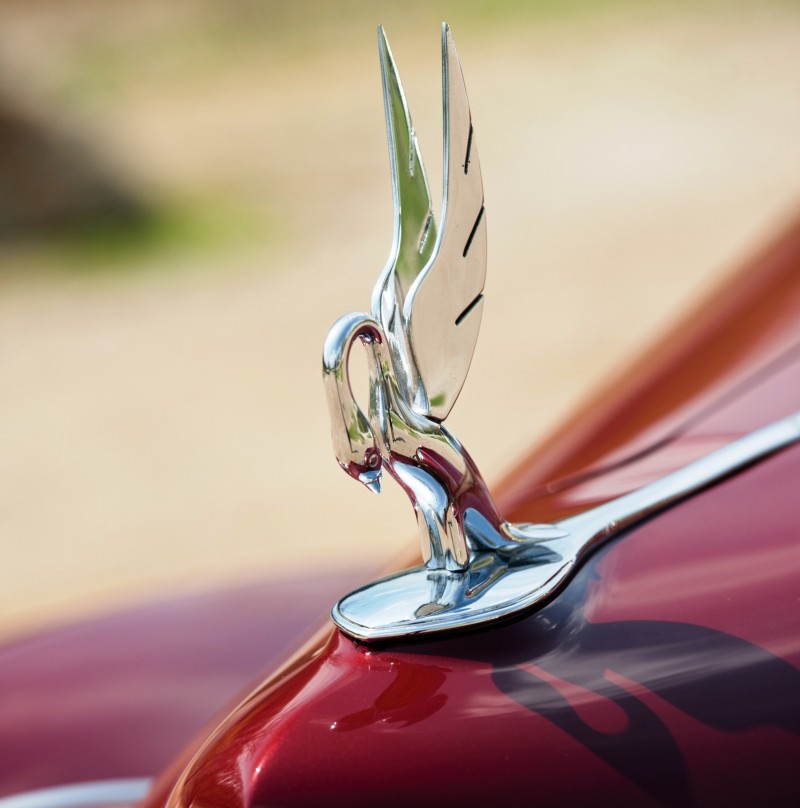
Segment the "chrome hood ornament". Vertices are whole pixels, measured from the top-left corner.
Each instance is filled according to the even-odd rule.
[[[437,232],[424,166],[395,64],[382,28],[378,32],[394,204],[394,235],[390,257],[373,290],[371,313],[350,313],[340,318],[329,331],[323,349],[323,378],[329,407],[336,458],[345,471],[377,494],[385,471],[407,492],[416,514],[424,565],[372,583],[344,597],[333,609],[332,618],[345,633],[364,641],[397,638],[470,626],[506,616],[539,603],[563,585],[577,563],[591,548],[630,524],[745,464],[800,438],[800,418],[785,419],[629,495],[556,524],[509,524],[500,517],[486,484],[466,450],[442,424],[450,412],[466,379],[480,328],[486,267],[486,220],[479,158],[463,77],[450,30],[446,24],[442,28],[444,171],[443,205]],[[349,354],[356,342],[364,347],[369,370],[369,407],[364,414],[353,397],[348,374]]]
[[[340,318],[328,334],[323,351],[323,374],[332,421],[335,453],[343,469],[377,493],[384,470],[408,493],[416,512],[427,568],[464,571],[477,540],[473,522],[494,546],[509,541],[482,477],[461,445],[441,424],[450,412],[467,376],[480,326],[486,270],[486,223],[480,165],[463,78],[449,27],[442,26],[444,145],[444,194],[438,233],[425,171],[397,70],[383,30],[378,31],[394,203],[394,237],[389,259],[372,293],[372,314],[354,313]],[[359,340],[367,351],[370,386],[369,412],[364,415],[352,396],[347,371],[349,348]]]

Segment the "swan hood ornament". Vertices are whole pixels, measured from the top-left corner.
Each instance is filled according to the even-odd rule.
[[[481,474],[460,442],[443,426],[464,384],[477,340],[483,307],[487,252],[483,188],[477,146],[461,68],[448,25],[442,26],[443,118],[444,157],[442,210],[437,228],[422,158],[393,56],[382,28],[378,34],[394,206],[394,235],[389,258],[373,290],[370,313],[345,314],[330,329],[323,348],[323,374],[336,457],[341,468],[377,494],[385,471],[407,492],[416,515],[424,565],[378,580],[344,597],[332,610],[333,621],[347,634],[362,641],[387,640],[474,626],[511,615],[541,602],[563,586],[579,561],[593,548],[629,525],[750,462],[800,438],[800,416],[792,416],[731,444],[637,491],[555,524],[510,524],[500,517]],[[354,399],[348,373],[349,352],[357,342],[365,349],[369,373],[369,406],[365,414]]]

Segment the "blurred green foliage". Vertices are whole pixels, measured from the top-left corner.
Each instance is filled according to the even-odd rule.
[[[55,47],[48,49],[34,84],[46,89],[47,102],[62,107],[89,129],[128,104],[133,96],[164,95],[163,110],[185,89],[202,93],[204,79],[230,71],[234,84],[246,71],[278,81],[299,62],[325,49],[345,54],[350,43],[362,44],[366,32],[383,22],[391,32],[417,33],[446,19],[461,31],[478,36],[518,26],[573,24],[576,19],[613,19],[615,15],[646,14],[680,7],[684,13],[701,14],[706,10],[755,7],[758,0],[444,0],[435,4],[421,0],[343,0],[333,3],[322,0],[249,0],[189,0],[171,5],[149,0],[113,5],[94,4],[96,13],[73,19],[75,10],[90,4],[75,0],[59,5],[52,0],[52,10],[66,21]],[[143,216],[124,219],[110,216],[83,225],[45,235],[28,247],[46,252],[52,261],[72,271],[106,271],[122,267],[140,268],[166,257],[173,263],[184,255],[214,254],[246,245],[274,244],[289,224],[283,220],[278,227],[266,204],[247,202],[234,190],[226,194],[214,191],[213,179],[201,178],[196,187],[174,186],[166,176],[156,189],[135,187],[138,180],[130,177],[133,195],[145,200]],[[774,6],[792,0],[759,0]]]
[[[280,231],[271,216],[261,209],[227,197],[207,198],[192,197],[153,203],[140,218],[132,220],[110,217],[87,224],[57,231],[46,242],[45,251],[56,264],[72,272],[94,273],[114,271],[121,269],[142,269],[155,262],[161,268],[166,260],[184,257],[195,260],[199,257],[214,259],[256,242],[266,244]]]

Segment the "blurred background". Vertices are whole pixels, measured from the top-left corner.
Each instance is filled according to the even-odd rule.
[[[679,312],[773,234],[800,207],[800,3],[776,0],[356,2],[309,0],[126,0],[0,0],[0,636],[146,597],[354,563],[379,563],[416,535],[410,506],[393,484],[374,497],[336,469],[320,380],[320,351],[328,326],[343,312],[365,308],[391,240],[391,205],[375,27],[384,23],[400,69],[434,191],[441,178],[440,22],[451,22],[467,81],[483,171],[489,227],[489,272],[482,334],[464,394],[448,422],[491,481]]]

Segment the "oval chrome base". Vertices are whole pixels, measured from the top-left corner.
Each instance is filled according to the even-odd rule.
[[[516,613],[535,604],[552,593],[565,581],[574,565],[575,558],[565,558],[553,549],[543,544],[537,545],[528,563],[513,565],[492,553],[477,554],[464,572],[433,570],[420,566],[373,582],[349,594],[336,604],[332,612],[333,621],[348,635],[366,641],[406,637],[477,625]]]

